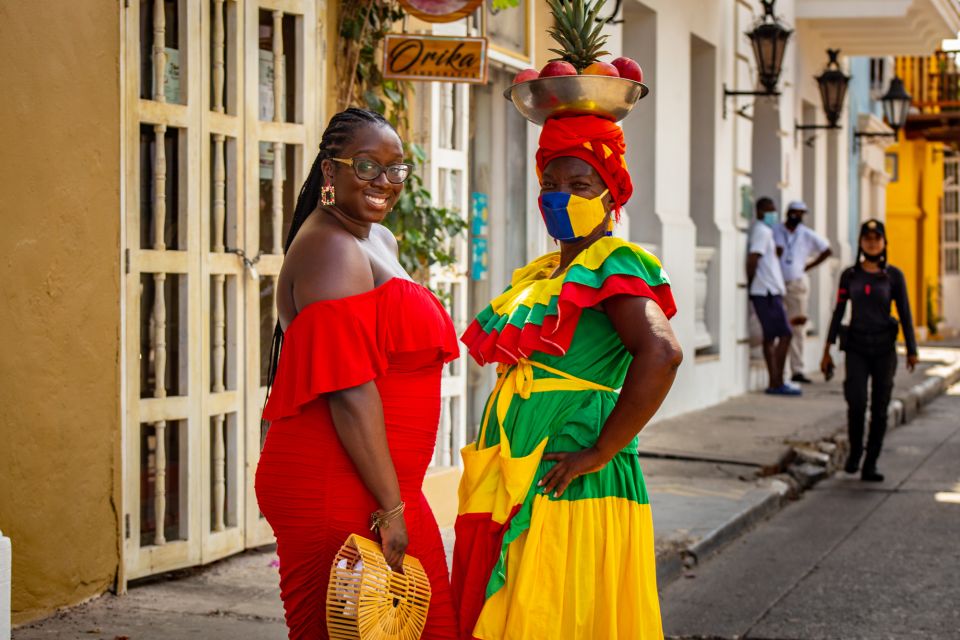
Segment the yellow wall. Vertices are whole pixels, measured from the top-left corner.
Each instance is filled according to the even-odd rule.
[[[889,262],[904,271],[915,327],[924,327],[927,321],[927,292],[930,287],[936,293],[939,285],[939,215],[943,190],[943,162],[942,145],[921,140],[908,141],[901,138],[898,144],[888,149],[888,153],[897,153],[899,157],[898,180],[888,184],[886,214]]]
[[[0,488],[0,529],[13,540],[13,620],[20,623],[102,592],[113,583],[119,560],[118,512],[120,475],[119,334],[120,113],[119,74],[119,11],[117,2],[3,2],[0,6],[0,74],[5,92],[0,104],[0,194],[0,248],[4,276],[0,280]]]
[[[547,3],[534,0],[534,33],[533,66],[539,70],[553,58],[557,58],[557,54],[549,51],[550,48],[555,48],[559,46],[548,33],[548,29],[554,26],[555,21]]]

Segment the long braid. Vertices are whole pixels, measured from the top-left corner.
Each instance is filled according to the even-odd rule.
[[[299,192],[292,221],[284,247],[284,252],[288,251],[299,230],[308,217],[318,206],[321,189],[324,183],[322,164],[324,160],[340,156],[343,150],[351,141],[356,131],[362,127],[372,125],[394,128],[380,113],[352,107],[333,116],[327,126],[322,136],[319,151],[308,175]],[[279,321],[275,327],[270,351],[267,381],[267,398],[276,375],[283,338],[283,333]]]

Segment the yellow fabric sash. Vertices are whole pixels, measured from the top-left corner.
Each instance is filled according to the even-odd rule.
[[[575,377],[567,373],[529,359],[522,359],[515,365],[499,365],[498,370],[498,381],[488,401],[479,437],[476,442],[462,448],[461,452],[464,468],[458,492],[459,502],[458,514],[477,513],[490,513],[493,521],[503,525],[514,508],[524,501],[549,439],[545,437],[529,455],[517,458],[513,457],[503,423],[513,398],[518,395],[523,399],[528,399],[532,393],[555,391],[615,391],[609,387]],[[490,447],[482,448],[494,401],[500,430],[500,442]],[[534,379],[533,368],[538,368],[560,377]]]
[[[517,394],[523,399],[529,399],[532,393],[555,391],[582,391],[586,390],[615,391],[612,388],[579,378],[541,363],[527,359],[521,359],[513,366],[502,364],[498,365],[498,385],[491,396],[490,401],[496,397],[496,406],[498,422],[502,424],[513,399]],[[483,439],[489,419],[490,409],[488,401],[480,436],[477,442],[478,449]],[[534,379],[533,368],[537,368],[558,376],[558,378],[548,378]]]

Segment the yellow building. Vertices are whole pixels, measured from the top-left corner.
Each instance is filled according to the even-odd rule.
[[[960,143],[960,101],[960,66],[957,52],[938,51],[929,56],[904,56],[895,58],[895,74],[903,79],[905,87],[913,99],[913,105],[897,144],[887,150],[887,166],[891,179],[887,187],[886,213],[888,229],[890,262],[903,270],[907,282],[915,324],[920,338],[936,338],[955,329],[960,317],[960,307],[953,301],[960,290],[959,227],[957,222],[960,206],[957,195],[957,148]]]
[[[259,452],[263,345],[272,324],[272,283],[281,261],[280,235],[333,103],[327,49],[335,3],[322,0],[116,0],[112,2],[10,2],[0,7],[0,72],[7,97],[0,105],[3,139],[2,251],[6,266],[0,307],[2,439],[0,454],[0,529],[13,543],[12,621],[21,623],[156,572],[203,563],[273,540],[256,507],[251,476]],[[259,257],[257,278],[234,249]]]
[[[919,337],[923,338],[929,335],[927,326],[939,307],[940,273],[940,211],[944,191],[943,144],[921,138],[907,139],[901,135],[899,142],[887,149],[888,173],[892,174],[886,190],[886,223],[889,242],[888,261],[903,271],[907,285],[914,322]]]

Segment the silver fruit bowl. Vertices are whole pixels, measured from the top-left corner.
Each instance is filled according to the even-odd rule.
[[[540,78],[515,84],[504,92],[504,97],[512,102],[524,117],[535,124],[543,125],[547,118],[583,115],[594,115],[615,121],[619,121],[626,117],[640,99],[647,95],[649,90],[646,85],[629,79],[602,75],[571,75]]]

